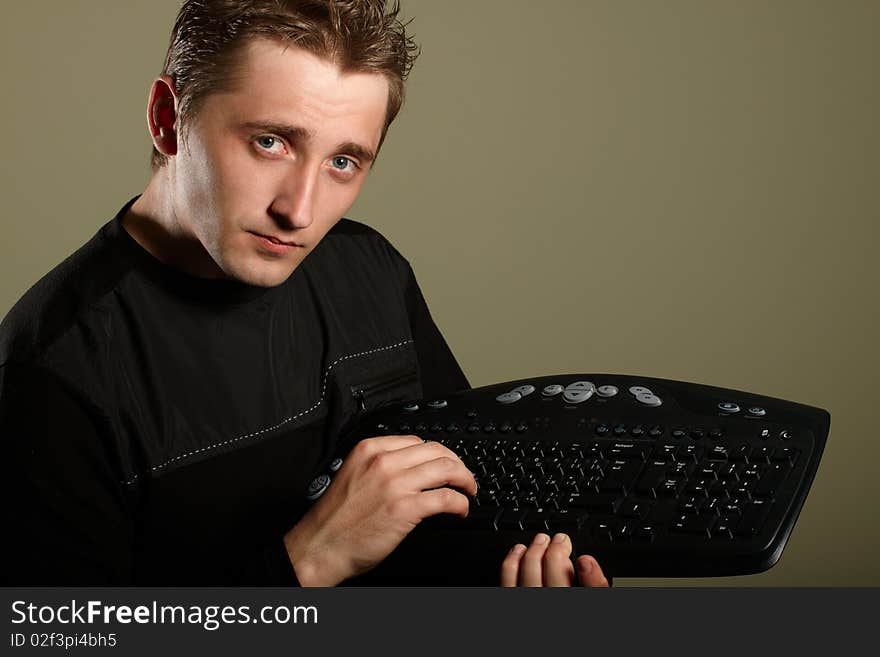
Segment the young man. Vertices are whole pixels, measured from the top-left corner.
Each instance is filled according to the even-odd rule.
[[[361,410],[401,396],[437,396],[469,385],[431,317],[409,264],[379,233],[342,217],[355,201],[403,99],[403,82],[414,60],[414,46],[383,0],[205,0],[184,3],[174,28],[164,72],[153,84],[146,113],[153,144],[153,175],[143,194],[131,200],[89,242],[35,285],[7,315],[0,330],[0,427],[4,450],[4,580],[23,585],[337,584],[356,580],[385,560],[423,518],[440,513],[466,514],[477,484],[460,459],[443,445],[413,436],[384,436],[359,442],[314,506],[305,497],[310,482]],[[485,576],[509,585],[572,584],[607,585],[595,559],[580,556],[576,578],[569,539],[538,536],[532,546],[514,551]],[[404,564],[414,582],[439,583],[444,563]],[[366,386],[379,392],[359,400],[351,393]]]

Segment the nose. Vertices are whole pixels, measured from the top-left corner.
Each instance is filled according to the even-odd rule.
[[[270,207],[269,212],[281,228],[288,229],[304,229],[311,225],[314,215],[314,197],[317,191],[318,171],[313,171],[306,162],[293,164],[289,173],[281,180],[277,191]]]

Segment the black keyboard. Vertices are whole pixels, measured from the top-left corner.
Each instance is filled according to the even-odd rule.
[[[529,542],[536,532],[567,532],[572,539],[576,554],[593,554],[608,574],[617,577],[688,577],[740,575],[761,572],[776,564],[789,538],[817,470],[830,427],[830,414],[822,409],[739,391],[663,379],[605,374],[571,374],[518,380],[455,393],[442,399],[408,400],[376,410],[363,418],[345,440],[324,474],[313,481],[308,496],[314,500],[329,484],[344,455],[360,439],[377,435],[412,434],[445,444],[458,454],[476,477],[479,488],[466,518],[444,514],[424,520],[399,549],[429,560],[456,554],[462,565],[497,569],[507,551],[517,542]]]

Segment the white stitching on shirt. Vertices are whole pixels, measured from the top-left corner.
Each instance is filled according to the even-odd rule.
[[[329,365],[324,374],[320,398],[316,403],[306,410],[289,417],[275,425],[208,446],[200,448],[172,458],[159,465],[150,468],[151,472],[161,469],[172,463],[209,450],[272,431],[283,425],[315,410],[323,401],[326,389],[326,384],[329,373],[336,365],[342,361],[400,347],[413,342],[412,338],[393,345],[383,347],[344,356],[339,358]],[[122,483],[129,486],[138,479],[139,475],[135,474],[133,478]]]

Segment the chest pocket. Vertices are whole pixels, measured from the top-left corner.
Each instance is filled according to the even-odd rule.
[[[420,394],[419,378],[417,369],[408,363],[403,363],[392,369],[360,379],[350,385],[351,396],[356,405],[356,410],[359,414],[377,409],[390,404],[417,398]]]
[[[330,440],[335,449],[344,435],[366,415],[384,406],[404,401],[421,399],[422,395],[421,376],[414,347],[411,342],[391,349],[377,351],[345,362],[343,366],[338,368],[333,379],[328,400]]]

